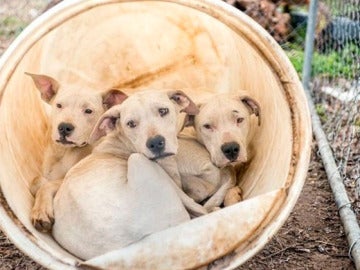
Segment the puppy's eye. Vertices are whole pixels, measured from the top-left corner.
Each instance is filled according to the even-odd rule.
[[[132,120],[131,120],[127,122],[127,126],[131,128],[135,128],[137,126],[135,122]]]
[[[211,125],[209,124],[205,124],[202,126],[206,129],[212,129]]]
[[[240,117],[239,118],[238,117],[236,121],[237,123],[238,124],[239,124],[243,122],[244,120],[244,118]]]
[[[62,108],[62,104],[58,103],[56,105],[57,108]]]
[[[167,108],[161,108],[158,110],[161,117],[162,117],[168,114],[169,113],[169,109]]]
[[[94,111],[90,109],[85,109],[84,113],[85,112],[86,114],[90,114]]]

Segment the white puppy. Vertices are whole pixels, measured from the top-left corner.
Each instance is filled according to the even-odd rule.
[[[182,204],[195,212],[206,213],[205,209],[186,196],[170,177],[154,162],[149,160],[165,161],[177,152],[178,115],[181,110],[191,115],[197,113],[197,109],[190,99],[181,92],[177,91],[164,92],[160,91],[146,91],[135,93],[129,97],[120,105],[115,106],[103,115],[96,126],[92,135],[93,141],[105,135],[102,142],[93,150],[92,154],[82,160],[69,171],[54,200],[55,223],[52,232],[55,239],[66,249],[84,260],[130,244],[152,233],[189,220],[189,215]],[[172,163],[169,167],[165,167],[165,171],[171,171],[175,168]],[[163,166],[167,166],[168,162],[162,162]],[[142,154],[131,154],[136,152]]]
[[[50,230],[53,222],[53,210],[52,205],[53,197],[56,191],[67,171],[75,164],[84,157],[90,154],[92,147],[89,143],[89,136],[99,118],[106,110],[122,101],[123,94],[116,90],[111,90],[103,92],[99,92],[88,88],[64,83],[60,83],[53,78],[46,75],[25,73],[31,77],[40,93],[43,100],[51,106],[51,114],[49,119],[46,137],[46,146],[42,166],[42,174],[35,178],[30,185],[31,192],[35,197],[35,201],[31,213],[31,220],[36,229],[45,232]]]
[[[190,123],[194,126],[196,133],[196,139],[189,137],[180,137],[179,144],[179,150],[176,157],[184,191],[197,202],[203,202],[205,207],[208,211],[212,211],[223,203],[226,206],[238,202],[241,198],[241,192],[240,188],[236,186],[236,173],[234,168],[248,161],[251,157],[253,150],[252,139],[258,125],[260,125],[260,105],[245,92],[241,92],[236,95],[232,94],[217,94],[207,99],[199,105],[199,114],[195,115]],[[257,121],[250,116],[252,115],[257,116]]]

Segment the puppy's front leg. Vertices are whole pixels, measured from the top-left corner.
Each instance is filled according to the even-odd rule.
[[[31,181],[30,186],[29,188],[32,195],[35,196],[37,192],[43,184],[44,184],[49,181],[49,178],[52,166],[58,162],[59,158],[58,158],[53,150],[54,146],[53,148],[50,141],[48,144],[46,148],[45,149],[44,157],[42,165],[42,170],[41,175],[40,175],[36,177]]]
[[[221,169],[220,173],[221,181],[221,185],[220,187],[203,206],[209,211],[211,211],[215,210],[224,202],[225,206],[227,206],[235,203],[236,199],[233,195],[229,193],[229,189],[230,191],[236,184],[236,177],[235,170],[231,167],[226,167],[222,169]],[[225,199],[228,195],[226,205],[225,203]]]
[[[174,186],[175,190],[185,207],[193,217],[197,217],[202,215],[207,214],[207,210],[201,205],[197,203],[185,193],[183,192],[180,174],[178,168],[177,162],[174,156],[173,156],[158,160],[157,162],[169,175],[174,181],[171,184]]]
[[[47,232],[51,231],[54,220],[53,205],[53,201],[54,197],[62,182],[62,178],[58,180],[49,181],[43,184],[36,193],[34,206],[31,211],[31,219],[32,223],[36,229],[42,232]]]
[[[224,206],[229,206],[241,201],[242,201],[242,191],[240,187],[239,186],[235,186],[231,188],[227,191],[227,192],[224,199]]]
[[[209,212],[203,206],[197,203],[191,198],[181,189],[174,183],[176,182],[172,182],[173,187],[174,187],[177,194],[181,200],[183,204],[188,211],[192,217],[196,217],[207,214]]]
[[[168,157],[157,160],[157,162],[167,173],[174,181],[179,188],[182,188],[182,186],[180,174],[178,168],[177,162],[174,156],[169,156],[171,157]]]
[[[189,196],[199,203],[203,201],[208,198],[208,197],[214,193],[215,186],[211,183],[205,178],[201,175],[200,174],[202,172],[199,172],[199,176],[193,175],[181,175],[182,179],[182,183],[184,192]]]
[[[49,181],[49,180],[42,176],[37,176],[39,177],[36,177],[31,181],[30,186],[29,188],[32,195],[35,196],[37,192],[43,184],[44,184]]]

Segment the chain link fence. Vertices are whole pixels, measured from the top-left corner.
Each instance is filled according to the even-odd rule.
[[[317,33],[313,58],[313,64],[312,93],[317,112],[321,119],[325,133],[330,144],[341,176],[347,189],[355,211],[359,218],[360,210],[360,117],[360,0],[346,0],[342,1],[332,0],[320,1],[320,12],[327,11],[323,17],[326,21],[326,24],[320,25]]]

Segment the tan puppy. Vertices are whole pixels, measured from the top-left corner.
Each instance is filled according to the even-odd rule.
[[[246,93],[241,93],[236,95],[228,94],[221,94],[215,95],[208,99],[199,106],[200,113],[193,117],[192,123],[195,129],[197,138],[185,137],[180,138],[179,143],[179,150],[176,157],[184,191],[197,202],[202,202],[207,199],[204,206],[209,212],[224,203],[225,206],[238,202],[241,198],[241,192],[240,188],[236,186],[236,176],[234,167],[248,161],[252,155],[251,150],[252,146],[251,141],[254,135],[257,125],[260,125],[260,106],[254,99],[249,97]],[[258,117],[257,121],[251,117],[252,114]]]
[[[31,214],[31,220],[36,229],[43,231],[49,231],[53,222],[53,212],[52,203],[53,197],[66,172],[76,163],[91,152],[91,147],[88,140],[91,132],[100,116],[110,107],[120,102],[124,95],[114,89],[103,93],[96,92],[92,89],[81,88],[77,86],[60,84],[54,79],[48,76],[35,74],[25,73],[31,76],[36,86],[40,92],[43,100],[51,106],[51,112],[46,139],[46,147],[42,167],[42,175],[33,180],[30,188],[33,195],[35,195],[35,202]]]
[[[88,259],[106,252],[126,246],[150,234],[189,220],[190,218],[183,204],[193,212],[206,213],[205,209],[189,198],[161,168],[158,164],[152,161],[165,161],[177,152],[178,115],[180,111],[190,114],[197,113],[197,109],[190,99],[181,92],[144,91],[135,93],[129,97],[120,105],[115,106],[103,115],[96,126],[92,135],[92,141],[105,136],[102,142],[94,148],[92,154],[77,163],[67,174],[64,181],[56,195],[54,201],[55,222],[52,232],[55,239],[66,249],[75,255],[83,259]],[[174,168],[170,161],[170,168],[164,167],[165,171],[172,171]],[[163,166],[167,166],[168,162],[162,162]]]

